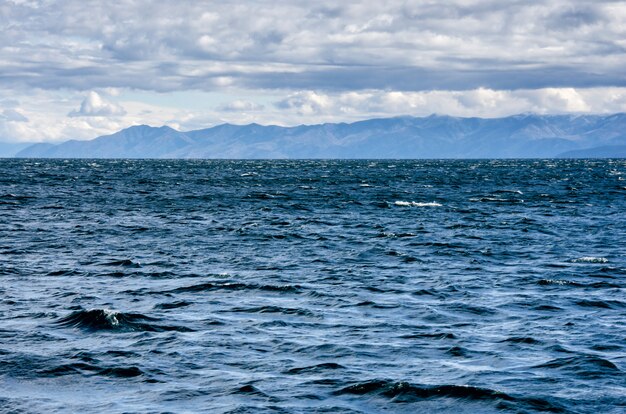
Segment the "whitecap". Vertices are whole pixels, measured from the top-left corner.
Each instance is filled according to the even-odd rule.
[[[519,190],[502,189],[500,190],[496,190],[495,193],[507,193],[523,195],[523,192]]]
[[[584,256],[586,257],[582,257],[572,260],[572,262],[577,263],[607,263],[609,259],[602,257]]]
[[[443,205],[437,202],[418,202],[410,201],[412,202],[404,201],[395,201],[394,205],[398,206],[409,207],[439,207]]]
[[[541,284],[546,284],[563,285],[567,285],[572,283],[566,280],[550,279],[543,279],[542,281],[543,283]]]
[[[105,316],[105,318],[112,326],[116,326],[120,324],[119,323],[118,317],[120,313],[116,311],[107,309],[102,309],[103,312]],[[91,311],[97,311],[97,309],[95,309]]]

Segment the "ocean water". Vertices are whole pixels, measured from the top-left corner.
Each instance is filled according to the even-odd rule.
[[[624,413],[626,409],[626,160],[334,161],[258,161],[0,160],[0,413],[98,412],[109,413],[209,412],[214,413],[535,413]]]

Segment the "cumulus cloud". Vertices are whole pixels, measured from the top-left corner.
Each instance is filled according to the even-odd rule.
[[[68,115],[70,117],[103,117],[122,116],[126,114],[126,111],[119,105],[108,101],[95,91],[90,91],[82,102],[78,110],[71,111]]]
[[[280,109],[294,110],[297,113],[301,115],[318,115],[329,111],[334,106],[332,98],[327,95],[319,94],[313,91],[302,91],[291,95],[275,103],[275,106]]]
[[[276,108],[312,120],[338,121],[344,119],[362,119],[366,118],[405,115],[423,116],[435,113],[466,117],[500,117],[525,112],[531,112],[540,114],[611,113],[626,111],[626,88],[592,88],[588,89],[556,88],[509,90],[478,89],[466,91],[433,91],[413,92],[376,90],[325,94],[308,91],[296,92],[274,103]]]

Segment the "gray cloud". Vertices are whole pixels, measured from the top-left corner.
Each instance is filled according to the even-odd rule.
[[[28,118],[21,113],[16,110],[12,109],[6,109],[1,113],[0,114],[0,120],[11,122],[29,122]]]
[[[422,68],[400,67],[354,67],[344,68],[319,69],[301,73],[264,73],[243,81],[248,87],[274,89],[286,84],[298,89],[317,89],[337,91],[342,90],[379,89],[412,91],[431,90],[468,90],[484,87],[495,89],[535,89],[549,87],[575,87],[626,86],[626,77],[621,73],[605,75],[599,73],[580,71],[574,68],[560,67],[544,67],[540,69],[528,69],[520,68],[484,70],[444,70],[435,71]]]
[[[552,27],[562,31],[564,29],[568,30],[577,29],[586,26],[590,26],[600,22],[606,19],[602,12],[598,9],[584,5],[586,6],[574,7],[570,7],[562,11],[559,11],[553,14],[549,18],[549,22]]]
[[[4,1],[0,5],[0,84],[49,89],[91,90],[95,88],[117,87],[164,92],[183,89],[214,90],[226,87],[334,90],[368,89],[427,90],[465,90],[479,87],[515,89],[559,87],[623,86],[626,82],[626,26],[626,3],[621,1],[545,0],[533,2],[519,1],[451,1],[444,4],[433,0],[414,1],[392,0],[384,3],[350,2],[339,5],[327,0],[311,5],[303,0],[284,1],[252,0],[239,5],[227,2],[183,0],[175,3],[152,0],[128,0],[112,3],[93,0],[35,0],[27,2]]]

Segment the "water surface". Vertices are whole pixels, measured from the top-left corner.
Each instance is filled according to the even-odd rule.
[[[252,161],[0,160],[0,411],[21,412],[408,413],[418,412],[469,413],[597,412],[622,413],[626,408],[626,296],[626,160],[436,161]]]

